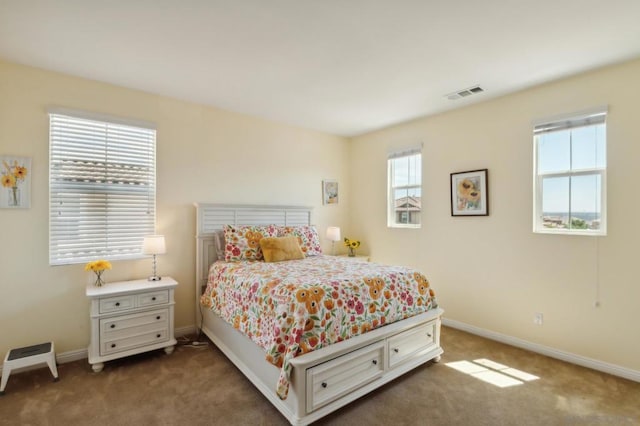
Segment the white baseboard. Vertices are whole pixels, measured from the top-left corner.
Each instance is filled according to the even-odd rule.
[[[176,328],[174,331],[175,337],[180,337],[191,334],[196,334],[197,330],[195,325],[191,325],[189,326],[182,327],[180,328]]]
[[[56,364],[62,364],[67,363],[88,358],[88,348],[79,349],[56,354]],[[181,327],[174,330],[175,337],[181,337],[185,335],[196,333],[196,325],[191,325],[189,326]],[[38,365],[13,370],[16,372],[25,371],[46,367],[46,364]],[[2,365],[0,365],[0,375],[2,371]]]
[[[443,318],[442,323],[443,325],[503,343],[574,364],[589,368],[634,381],[640,382],[640,371],[635,370],[613,364],[608,363],[571,353],[499,333],[477,327],[451,319]]]
[[[62,364],[88,358],[88,349],[84,348],[86,349],[81,349],[72,351],[64,352],[56,355],[56,361],[58,364]]]

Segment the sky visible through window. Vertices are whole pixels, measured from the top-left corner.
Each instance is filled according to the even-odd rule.
[[[388,222],[389,226],[402,225],[420,226],[421,198],[422,169],[421,153],[416,153],[389,159],[389,186],[390,194],[388,215]]]
[[[420,161],[419,160],[421,154],[417,154],[404,157],[401,157],[393,160],[394,164],[394,186],[417,185],[421,185],[422,180],[421,175]]]
[[[580,127],[562,131],[547,133],[538,136],[538,174],[584,171],[591,169],[602,169],[606,167],[605,124],[599,124],[594,126]],[[543,178],[543,203],[542,207],[544,213],[561,213],[568,212],[570,207],[573,213],[600,213],[601,178],[598,174],[575,176],[549,177]]]
[[[393,187],[416,185],[420,186],[422,182],[421,171],[421,163],[420,159],[421,153],[409,156],[393,159]],[[394,189],[394,199],[399,200],[405,197],[421,197],[421,187],[409,188]]]

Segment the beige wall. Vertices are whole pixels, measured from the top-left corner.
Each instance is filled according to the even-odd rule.
[[[332,178],[340,181],[342,201],[349,198],[347,168],[348,143],[346,139],[113,86],[0,61],[0,155],[32,156],[32,196],[30,209],[0,209],[0,354],[4,354],[9,348],[53,340],[58,353],[87,348],[89,341],[89,305],[84,293],[89,276],[80,265],[49,267],[48,259],[48,106],[58,106],[154,122],[157,126],[157,231],[166,236],[168,254],[158,257],[159,273],[175,277],[181,283],[176,294],[176,328],[194,325],[195,215],[194,202],[241,203],[263,203],[314,206],[313,220],[322,235],[328,225],[346,226],[347,205],[323,206],[321,202],[321,179]],[[116,261],[106,276],[107,281],[141,278],[151,274],[151,260]]]
[[[640,159],[640,61],[636,60],[552,83],[491,101],[392,127],[353,139],[350,149],[351,182],[353,190],[352,209],[350,213],[351,229],[364,240],[364,250],[369,250],[374,260],[417,266],[429,276],[447,318],[477,327],[640,372],[640,329],[637,325],[640,299],[640,283],[638,279],[638,256],[640,197],[634,196],[633,175]],[[608,236],[600,238],[577,236],[542,235],[532,234],[532,120],[581,110],[605,104],[609,106],[607,122],[608,146]],[[415,145],[423,141],[423,227],[418,230],[386,228],[386,156],[389,148]],[[450,217],[449,173],[489,168],[490,217]],[[544,313],[544,326],[533,325],[534,312]],[[601,307],[593,307],[599,293]]]
[[[636,225],[640,203],[628,183],[640,157],[639,60],[563,80],[488,102],[400,125],[349,140],[153,95],[0,61],[0,155],[30,156],[33,160],[31,209],[0,211],[0,353],[17,346],[54,339],[58,353],[86,348],[89,336],[88,305],[83,288],[90,278],[81,265],[48,267],[48,106],[53,105],[156,122],[158,127],[158,232],[167,235],[168,254],[159,257],[160,272],[178,279],[176,327],[186,327],[194,324],[195,219],[193,201],[314,205],[314,220],[322,234],[327,225],[341,225],[344,235],[363,240],[362,252],[370,252],[374,260],[416,266],[429,276],[448,318],[543,345],[640,371],[640,332],[636,324],[640,291],[636,269],[640,231]],[[532,156],[531,123],[534,119],[575,111],[608,103],[608,236],[600,238],[532,234]],[[423,141],[424,211],[421,230],[386,228],[386,156],[389,149],[414,146]],[[449,172],[489,168],[490,217],[451,218],[449,200]],[[139,278],[150,274],[150,261],[115,261],[107,280]],[[321,206],[320,180],[333,177],[341,182],[341,205]],[[533,312],[544,312],[544,326],[533,326]],[[601,306],[593,307],[598,294]]]

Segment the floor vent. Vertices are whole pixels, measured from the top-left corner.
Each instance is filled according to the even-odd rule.
[[[450,100],[454,100],[466,97],[483,92],[485,90],[478,86],[474,86],[455,92],[445,95],[446,98]]]

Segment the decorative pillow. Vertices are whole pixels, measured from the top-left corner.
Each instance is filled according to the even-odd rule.
[[[263,260],[263,255],[258,242],[265,237],[273,237],[277,236],[277,229],[274,225],[264,226],[242,226],[224,225],[225,251],[225,261],[255,260]]]
[[[304,259],[305,256],[302,251],[298,242],[298,238],[294,236],[289,236],[287,237],[266,237],[261,239],[259,243],[260,247],[261,247],[265,262],[276,262],[290,260]]]
[[[217,260],[221,260],[224,261],[225,259],[225,247],[224,230],[218,230],[220,231],[215,231],[213,236],[216,249],[217,259]]]
[[[308,226],[292,226],[278,227],[278,236],[282,237],[287,236],[293,236],[298,237],[298,241],[301,249],[305,256],[313,256],[322,254],[322,250],[320,244],[320,240],[315,226]]]

